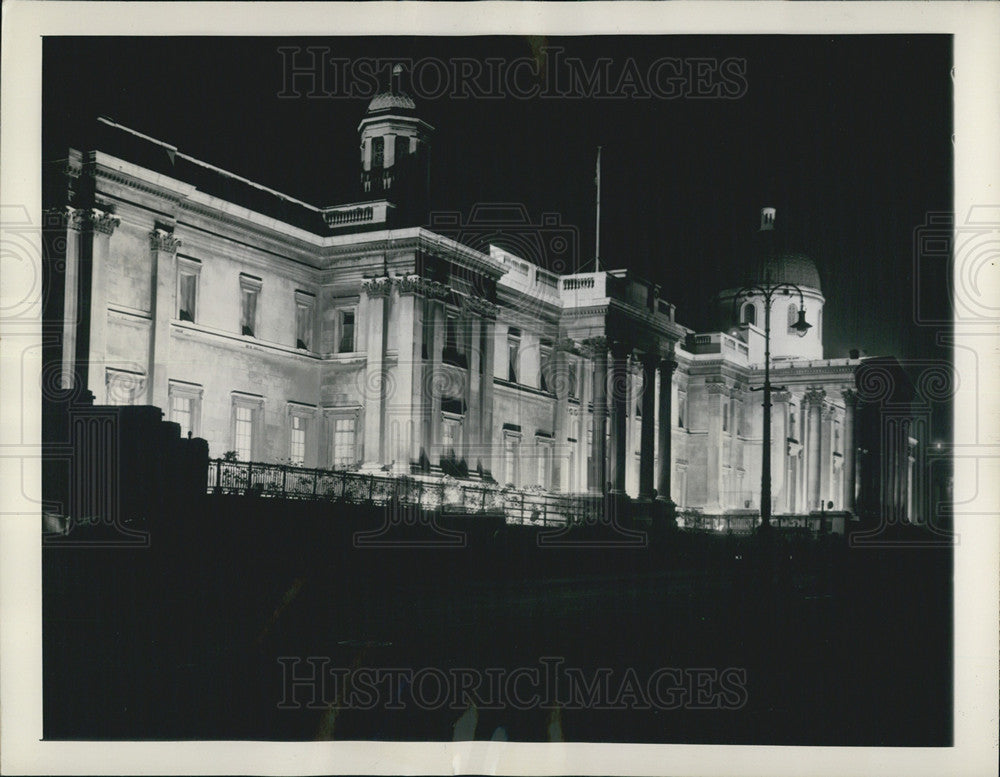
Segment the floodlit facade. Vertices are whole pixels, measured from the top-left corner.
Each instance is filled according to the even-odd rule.
[[[449,476],[569,493],[616,491],[640,500],[672,500],[682,513],[715,515],[759,511],[765,315],[761,297],[724,289],[717,300],[727,325],[717,332],[696,333],[675,320],[670,290],[623,270],[558,274],[544,267],[549,246],[512,251],[449,218],[424,221],[433,128],[418,118],[411,99],[397,90],[375,96],[359,126],[361,168],[356,202],[319,208],[213,167],[163,142],[100,119],[101,139],[53,164],[47,198],[60,222],[61,247],[49,251],[63,269],[53,273],[50,300],[61,313],[60,382],[63,388],[87,388],[99,403],[155,405],[186,435],[207,439],[212,456],[322,468]],[[756,282],[797,284],[811,329],[802,337],[792,327],[800,305],[798,295],[778,299],[770,311],[773,395],[772,420],[772,497],[774,514],[856,508],[855,375],[860,359],[824,359],[821,283],[814,263],[800,254],[772,253]],[[532,229],[544,240],[561,232],[552,219]],[[773,229],[774,210],[763,210],[761,232]]]

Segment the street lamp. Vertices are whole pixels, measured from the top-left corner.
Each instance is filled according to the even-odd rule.
[[[757,295],[764,299],[765,342],[763,400],[763,438],[760,509],[761,519],[761,529],[770,529],[771,507],[771,415],[770,350],[770,320],[771,304],[777,292],[783,291],[786,296],[793,292],[798,294],[800,301],[797,321],[790,326],[802,335],[812,326],[805,320],[804,299],[802,291],[796,284],[788,282],[773,284],[766,281],[759,285],[746,286],[737,291],[733,300],[734,317],[739,302],[742,298]]]

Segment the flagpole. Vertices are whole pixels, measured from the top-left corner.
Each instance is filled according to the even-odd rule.
[[[601,182],[601,146],[598,145],[596,167],[596,198],[595,251],[595,272],[600,272],[599,256],[600,248],[600,204]]]

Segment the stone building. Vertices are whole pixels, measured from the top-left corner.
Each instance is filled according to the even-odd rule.
[[[97,142],[51,164],[46,204],[61,218],[60,246],[49,251],[65,270],[51,273],[48,316],[61,319],[61,386],[87,388],[99,403],[154,405],[187,434],[207,440],[212,456],[314,467],[458,476],[573,493],[609,490],[643,500],[672,498],[682,513],[719,515],[759,510],[765,310],[758,294],[737,298],[737,287],[719,293],[720,311],[736,315],[719,332],[697,333],[676,321],[669,291],[624,269],[560,274],[496,245],[480,244],[424,224],[432,128],[418,117],[412,100],[396,88],[373,98],[359,126],[361,168],[356,202],[317,208],[193,158],[174,147],[102,118]],[[770,310],[773,396],[772,443],[773,512],[802,514],[822,508],[853,511],[856,489],[854,410],[856,359],[824,359],[822,341],[823,294],[816,266],[800,253],[771,252],[756,282],[795,283],[801,290],[810,330],[802,337],[791,326],[800,306],[798,296],[779,299]],[[764,209],[760,232],[773,230],[775,211]]]

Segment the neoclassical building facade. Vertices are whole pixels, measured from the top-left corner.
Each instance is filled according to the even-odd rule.
[[[477,248],[415,219],[426,197],[431,133],[407,96],[394,90],[374,98],[359,127],[361,168],[357,201],[326,208],[310,205],[188,156],[176,148],[102,118],[100,142],[51,163],[47,198],[62,240],[49,254],[59,263],[49,294],[61,316],[61,386],[90,390],[98,403],[154,405],[186,435],[207,439],[212,456],[313,467],[459,476],[568,493],[602,491],[676,502],[680,510],[713,514],[759,510],[765,314],[761,297],[724,289],[717,300],[729,324],[716,332],[698,333],[676,321],[669,291],[624,269],[561,275],[497,245]],[[855,372],[861,359],[824,359],[822,339],[823,294],[815,264],[800,254],[772,253],[757,281],[796,283],[812,328],[802,337],[791,325],[801,303],[795,295],[770,309],[773,398],[771,447],[774,514],[856,507]],[[760,231],[773,229],[774,212],[765,208]]]

